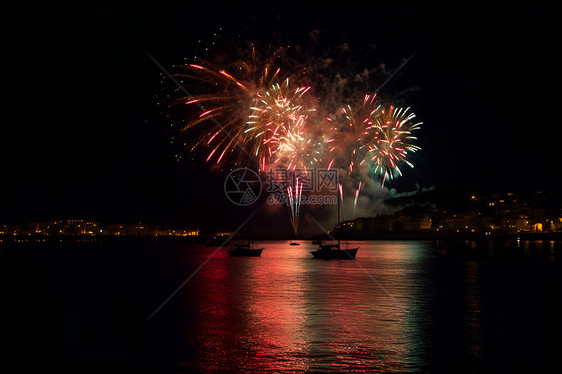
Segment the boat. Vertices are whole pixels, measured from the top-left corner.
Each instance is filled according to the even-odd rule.
[[[321,244],[322,243],[321,240],[314,240],[313,239],[312,244],[317,245]]]
[[[342,249],[340,242],[338,239],[337,243],[331,244],[320,244],[317,250],[311,252],[313,258],[320,259],[355,259],[359,247],[348,248]]]
[[[290,242],[290,245],[295,246],[297,246],[301,244],[297,242],[296,242]]]
[[[260,257],[264,247],[258,248],[256,245],[255,241],[250,239],[251,238],[250,233],[250,227],[249,222],[246,226],[248,232],[245,240],[240,240],[239,242],[233,243],[233,247],[228,250],[229,255],[232,257]]]
[[[233,257],[260,257],[263,250],[263,248],[258,248],[254,246],[252,242],[249,241],[245,243],[237,244],[232,248],[228,250],[229,255]]]
[[[311,253],[315,259],[355,259],[356,254],[359,248],[359,247],[341,249],[341,245],[340,240],[337,240],[337,243],[329,244],[323,244],[321,240],[318,240],[319,248]],[[340,194],[336,191],[337,197],[338,208],[337,227],[338,227],[340,223]]]

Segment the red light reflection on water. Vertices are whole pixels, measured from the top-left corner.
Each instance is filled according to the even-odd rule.
[[[377,280],[389,289],[382,290],[380,285],[373,283],[353,261],[322,261],[307,258],[304,248],[287,248],[288,253],[280,249],[266,248],[261,258],[231,258],[224,256],[212,260],[199,276],[197,301],[200,316],[197,325],[191,332],[190,352],[185,352],[189,359],[183,363],[184,368],[214,371],[228,370],[257,371],[327,371],[344,372],[357,371],[380,372],[404,370],[409,348],[407,342],[407,312],[388,297],[388,292],[400,299],[408,298],[407,275],[402,267],[393,264],[404,260],[404,254],[396,254],[396,248],[379,249],[376,260],[382,263],[383,268],[378,269]],[[365,258],[364,263],[370,266],[372,259]]]

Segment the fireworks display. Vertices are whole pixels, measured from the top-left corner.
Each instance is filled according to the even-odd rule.
[[[290,211],[290,216],[291,224],[294,230],[295,234],[297,234],[298,230],[299,217],[300,213],[300,208],[302,192],[302,183],[298,184],[300,183],[297,177],[295,180],[295,186],[290,186],[287,188],[288,204]]]
[[[409,152],[413,153],[421,148],[413,144],[416,139],[411,132],[418,129],[422,122],[414,123],[415,113],[408,113],[410,108],[396,108],[391,105],[387,108],[378,103],[375,95],[365,95],[363,102],[355,109],[349,107],[341,109],[345,115],[343,123],[338,127],[334,129],[334,135],[329,139],[331,159],[328,165],[333,165],[338,159],[342,161],[339,165],[348,171],[350,175],[366,162],[374,167],[375,174],[382,176],[382,186],[389,177],[391,179],[402,174],[400,167],[403,163],[413,168],[413,164],[407,159]]]
[[[408,156],[419,149],[412,133],[422,124],[413,122],[415,115],[407,108],[400,108],[382,101],[376,94],[363,94],[354,105],[345,104],[338,108],[327,108],[322,99],[323,92],[316,91],[310,77],[306,76],[306,66],[294,66],[284,71],[281,66],[282,54],[275,52],[260,59],[253,46],[246,51],[237,52],[237,57],[228,62],[221,58],[218,64],[198,58],[185,64],[175,76],[185,85],[179,90],[182,94],[172,102],[172,106],[184,107],[178,131],[186,140],[184,151],[202,150],[207,163],[240,167],[257,167],[262,173],[272,168],[285,168],[290,171],[318,168],[337,169],[345,172],[350,179],[355,180],[354,214],[363,181],[356,178],[362,168],[370,168],[382,186],[389,180],[401,175],[403,165],[414,167]],[[297,234],[302,187],[296,179],[287,189],[288,205],[291,215],[291,224]],[[334,103],[333,95],[324,101]]]

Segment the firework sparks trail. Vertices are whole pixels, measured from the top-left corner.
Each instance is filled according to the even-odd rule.
[[[298,177],[296,178],[295,187],[289,186],[287,187],[288,204],[290,211],[290,217],[292,226],[294,230],[295,235],[297,234],[299,221],[301,200],[302,194],[302,189],[303,183],[299,183]]]
[[[353,173],[363,163],[370,144],[374,139],[369,136],[372,129],[378,116],[380,116],[382,106],[376,100],[376,94],[371,95],[365,95],[363,101],[353,109],[350,105],[341,109],[344,116],[341,124],[331,128],[333,133],[327,143],[330,143],[330,148],[331,160],[328,168],[338,159],[343,163],[342,168],[347,169],[348,173]],[[330,123],[335,122],[331,118]]]
[[[176,80],[176,78],[165,69],[149,52],[145,52],[147,55],[177,87],[186,97],[193,97],[182,84]],[[217,127],[222,130],[226,136],[233,140],[235,139],[224,126],[215,119],[216,118],[211,117],[210,119],[214,124]],[[196,104],[201,110],[205,110],[203,106],[198,99],[188,100],[185,104]],[[247,150],[240,146],[241,152],[247,152]]]
[[[201,135],[190,148],[190,152],[197,147],[207,147],[210,151],[205,161],[219,164],[225,156],[248,161],[246,155],[253,157],[260,144],[261,139],[258,134],[259,129],[255,127],[246,127],[245,118],[239,107],[241,103],[246,103],[243,107],[250,106],[252,94],[246,85],[225,70],[203,62],[197,64],[190,64],[184,67],[184,71],[176,76],[180,78],[198,80],[202,85],[218,87],[217,93],[202,93],[197,95],[180,97],[172,105],[183,104],[187,106],[197,105],[196,113],[190,118],[182,123],[181,132],[184,133],[198,126]],[[222,127],[213,126],[215,121],[221,122]],[[245,154],[239,152],[243,149]]]
[[[244,153],[248,154],[257,159],[260,170],[265,171],[267,165],[276,166],[280,160],[288,162],[287,168],[312,167],[319,159],[318,143],[306,137],[306,127],[308,118],[317,110],[309,104],[310,98],[306,95],[311,86],[290,87],[289,78],[285,78],[281,83],[277,83],[280,78],[280,68],[272,72],[266,66],[259,79],[245,71],[242,67],[253,72],[255,68],[249,68],[249,63],[241,63],[238,70],[242,70],[238,75],[246,78],[239,78],[223,69],[202,61],[197,64],[192,64],[182,67],[184,71],[176,76],[186,79],[193,79],[204,84],[220,87],[219,93],[205,93],[194,96],[184,96],[177,99],[173,104],[198,104],[199,112],[183,124],[181,131],[185,132],[199,126],[201,135],[190,150],[200,147],[208,147],[210,151],[205,161],[218,163],[231,157],[237,165],[248,161]],[[208,128],[205,124],[219,120],[224,125],[217,129]],[[236,145],[246,152],[240,152]]]
[[[309,167],[313,165],[311,158],[318,162],[318,157],[314,153],[314,149],[307,154],[307,146],[312,140],[306,138],[306,127],[309,116],[315,112],[315,108],[308,107],[306,94],[310,88],[302,86],[295,89],[291,89],[288,78],[281,84],[274,84],[266,91],[257,93],[258,99],[255,106],[250,108],[251,112],[247,124],[250,129],[257,128],[261,129],[258,135],[263,137],[262,143],[256,150],[256,155],[260,161],[260,169],[264,172],[266,165],[277,166],[283,163],[289,169],[301,168],[310,163]]]
[[[263,144],[268,135],[267,127],[274,124],[254,120],[255,113],[253,109],[266,97],[269,90],[281,89],[285,87],[276,83],[283,80],[279,77],[280,69],[277,65],[278,53],[273,53],[262,59],[253,47],[242,51],[232,59],[215,63],[200,58],[176,67],[180,71],[172,77],[172,81],[179,83],[178,95],[169,106],[179,112],[178,130],[181,136],[188,139],[181,154],[203,148],[207,150],[206,161],[217,164],[229,162],[241,166],[245,166],[256,161],[263,163],[259,156],[263,156]],[[197,88],[197,94],[191,96],[185,88],[188,84]],[[306,91],[301,89],[298,93],[302,96]]]
[[[413,165],[408,159],[408,153],[414,153],[421,148],[413,144],[417,138],[411,133],[418,129],[422,122],[414,123],[415,114],[409,112],[410,108],[396,108],[392,105],[386,108],[376,100],[376,95],[365,95],[362,103],[353,108],[349,106],[341,110],[345,115],[340,125],[332,128],[333,134],[329,140],[330,144],[330,167],[335,163],[348,172],[348,177],[354,179],[360,175],[358,168],[368,165],[374,169],[374,174],[381,176],[381,187],[388,180],[402,175],[401,167],[403,163],[413,168]]]
[[[383,186],[387,177],[393,179],[396,175],[401,176],[403,172],[399,169],[400,164],[404,163],[413,168],[414,166],[407,158],[409,152],[415,152],[421,149],[413,143],[417,138],[412,135],[412,131],[419,129],[421,122],[415,123],[412,120],[416,117],[414,113],[408,113],[410,108],[395,108],[391,105],[388,110],[383,109],[380,116],[376,120],[376,124],[370,131],[370,135],[372,139],[368,146],[369,152],[368,158],[375,166],[375,173],[379,173],[383,175],[382,184]]]
[[[358,199],[362,184],[361,180],[355,194],[353,209],[353,215],[355,219],[356,217],[356,208]]]

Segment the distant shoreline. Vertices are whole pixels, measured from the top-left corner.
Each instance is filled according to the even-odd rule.
[[[372,233],[368,234],[356,233],[348,233],[336,234],[332,237],[324,235],[320,236],[314,236],[298,237],[286,235],[272,236],[264,236],[256,235],[252,236],[251,240],[268,240],[275,241],[280,240],[295,241],[308,241],[319,240],[327,241],[336,239],[345,240],[371,241],[384,240],[456,240],[482,241],[493,240],[551,240],[558,241],[562,240],[562,232],[540,233],[509,233],[486,235],[482,233],[437,233],[433,232],[421,233],[393,233],[385,232],[383,233]],[[127,239],[175,241],[197,243],[206,243],[215,237],[211,235],[185,236],[164,236],[106,235],[13,235],[5,234],[0,236],[0,240],[6,241],[23,240],[47,241],[62,240],[66,241],[73,240],[123,240]],[[246,237],[236,236],[230,240],[237,240],[246,239]]]

